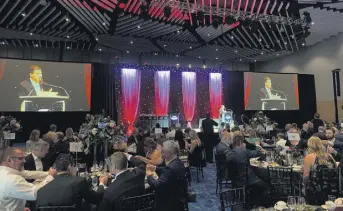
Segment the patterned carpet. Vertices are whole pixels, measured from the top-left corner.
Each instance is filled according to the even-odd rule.
[[[194,191],[196,193],[197,197],[197,202],[193,203],[189,203],[189,210],[192,211],[199,211],[197,210],[206,211],[219,211],[220,209],[220,205],[219,196],[220,195],[215,193],[216,187],[216,168],[215,163],[211,164],[207,164],[207,167],[204,168],[204,179],[202,179],[200,175],[200,179],[199,183],[197,183],[196,178],[196,170],[192,169],[191,173],[192,177],[192,185],[190,189]]]

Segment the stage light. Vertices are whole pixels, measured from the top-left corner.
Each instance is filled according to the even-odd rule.
[[[69,45],[68,47],[67,45],[67,49],[70,49]]]
[[[187,66],[190,68],[192,68],[192,65],[190,64]]]
[[[287,42],[285,40],[284,44],[287,45]]]
[[[204,70],[206,67],[206,65],[203,65]]]
[[[303,11],[303,19],[306,23],[310,25],[311,23],[312,25],[312,20],[311,16],[309,12],[305,11],[304,13]]]
[[[255,63],[257,60],[254,60]]]
[[[104,22],[101,24],[104,26],[106,26],[106,23]]]
[[[171,14],[171,7],[170,6],[166,6],[164,9],[164,16],[167,18],[169,18]]]
[[[240,61],[242,61],[241,57],[239,60]]]
[[[226,19],[226,24],[230,25],[234,23],[235,23],[235,19],[231,16],[227,16]]]
[[[233,39],[234,39],[233,35],[231,35],[230,38]]]
[[[210,34],[207,34],[208,37],[210,37]]]
[[[262,39],[260,38],[257,40],[260,42],[262,42]]]
[[[69,22],[70,20],[67,16],[65,19],[66,22]]]
[[[214,18],[214,20],[212,22],[212,26],[214,29],[218,29],[218,28],[221,23],[220,19],[218,18]]]
[[[156,56],[159,54],[155,53],[153,54]]]
[[[4,45],[6,43],[2,41],[3,42],[0,42],[1,45]]]

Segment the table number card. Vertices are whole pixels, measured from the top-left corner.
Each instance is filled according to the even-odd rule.
[[[272,131],[274,130],[273,126],[269,125],[267,127],[266,125],[266,130],[267,132]]]
[[[162,134],[162,128],[155,128],[155,134]]]
[[[80,142],[70,142],[70,152],[83,152],[83,144]]]
[[[15,138],[15,133],[3,132],[4,136],[4,139],[7,140],[14,140]]]
[[[288,140],[293,140],[300,141],[300,137],[299,133],[287,133],[288,137]]]

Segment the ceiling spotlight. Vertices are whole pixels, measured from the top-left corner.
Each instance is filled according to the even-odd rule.
[[[179,55],[176,55],[176,57],[179,57]]]
[[[218,60],[218,57],[214,58],[217,60]]]
[[[67,49],[70,49],[69,45],[68,47],[67,45]]]
[[[239,60],[240,61],[242,61],[241,57]]]
[[[133,41],[130,41],[130,44],[133,44]]]
[[[99,47],[99,51],[102,51],[101,47],[100,49]]]
[[[101,24],[104,26],[106,26],[106,23],[104,22]]]
[[[276,56],[279,56],[279,54],[276,54]]]
[[[68,22],[71,20],[68,18],[66,18],[65,21]]]
[[[201,56],[197,57],[200,59],[201,59]]]
[[[257,60],[254,60],[255,63]]]
[[[67,36],[68,40],[70,37],[68,34]]]
[[[260,38],[257,40],[260,42],[262,42],[262,39]]]
[[[24,17],[27,15],[24,13],[20,14]]]
[[[284,44],[287,45],[287,42],[285,40]]]
[[[6,43],[4,42],[0,42],[1,45],[4,45]]]
[[[155,53],[154,53],[155,56],[159,54]]]
[[[218,51],[218,48],[216,48],[216,51]]]
[[[208,37],[210,37],[210,34],[207,34]]]
[[[190,64],[187,66],[190,68],[193,66]]]
[[[125,52],[129,54],[130,53],[128,50]]]
[[[179,34],[180,32],[178,29],[177,33]]]
[[[315,23],[316,22],[311,22],[311,25],[314,25]]]
[[[206,65],[203,65],[204,70],[206,67]]]
[[[233,39],[235,38],[231,35],[230,38]]]
[[[35,43],[35,47],[38,47],[40,45],[36,44]]]
[[[305,43],[303,41],[302,46],[305,46]]]
[[[261,52],[261,55],[265,54],[263,53],[265,52]]]
[[[168,45],[165,44],[162,46],[166,47]]]
[[[166,6],[164,9],[164,16],[167,18],[169,18],[171,14],[171,7],[170,6]]]
[[[34,33],[30,33],[30,36],[34,35],[32,34]]]
[[[97,36],[95,39],[97,42],[99,40]]]
[[[137,28],[140,29],[140,25],[138,25]]]
[[[192,46],[190,46],[189,49],[192,49]]]

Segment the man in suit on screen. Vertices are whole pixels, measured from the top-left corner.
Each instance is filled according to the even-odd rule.
[[[273,92],[271,78],[267,76],[267,77],[264,78],[264,81],[265,87],[260,89],[260,92],[261,96],[259,96],[263,99],[269,99],[274,98],[272,97],[276,94]]]
[[[44,90],[48,88],[43,84],[43,75],[42,70],[39,66],[35,65],[31,65],[33,66],[30,66],[30,74],[29,72],[30,78],[27,80],[25,80],[20,83],[22,89],[20,95],[25,96],[29,95],[34,96],[39,95],[41,92],[46,91],[52,91],[52,89]]]

